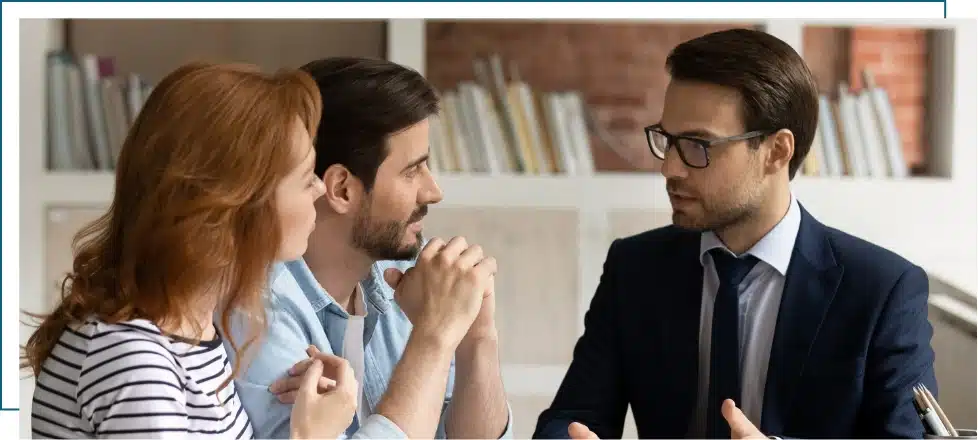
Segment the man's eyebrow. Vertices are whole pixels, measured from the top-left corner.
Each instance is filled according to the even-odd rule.
[[[425,154],[419,158],[413,161],[403,168],[401,172],[406,171],[422,163],[426,162],[429,158],[429,154],[425,153],[427,154]]]
[[[674,133],[664,129],[660,122],[651,126],[664,132],[674,136],[681,136],[701,138],[717,138],[722,137],[707,129],[702,129],[704,128],[685,130],[680,132]]]
[[[686,130],[676,134],[680,136],[711,138],[716,138],[721,137],[716,134],[708,130],[704,129],[695,129],[691,130]]]

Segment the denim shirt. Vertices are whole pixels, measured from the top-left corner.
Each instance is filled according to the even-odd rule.
[[[256,438],[289,438],[292,405],[280,403],[268,389],[272,382],[287,375],[287,370],[298,361],[307,358],[306,348],[314,344],[321,352],[341,355],[349,314],[332,299],[316,280],[303,259],[276,265],[271,275],[266,310],[267,329],[262,339],[246,354],[247,368],[235,383],[242,402],[252,422]],[[341,438],[387,439],[406,438],[406,434],[394,423],[375,411],[407,343],[412,327],[407,317],[393,299],[393,290],[383,278],[384,270],[393,267],[405,272],[415,261],[380,261],[372,266],[369,276],[360,283],[367,307],[363,336],[364,348],[363,413],[368,414],[362,421],[357,416]],[[436,438],[445,438],[446,408],[452,397],[455,377],[454,359],[451,366]],[[241,320],[232,320],[230,334],[237,341],[244,341],[247,335]],[[511,410],[503,438],[512,438]]]

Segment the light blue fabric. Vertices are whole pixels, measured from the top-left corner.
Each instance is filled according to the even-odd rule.
[[[270,277],[270,292],[266,309],[267,329],[265,336],[249,354],[247,369],[235,383],[242,401],[254,427],[256,438],[288,438],[292,405],[281,404],[267,388],[272,382],[287,375],[287,370],[297,362],[307,357],[306,348],[314,344],[321,352],[341,355],[349,315],[321,287],[302,259],[276,265]],[[394,266],[403,272],[414,265],[414,261],[382,261],[372,265],[370,275],[360,283],[368,308],[364,328],[364,359],[363,402],[366,416],[364,420],[355,419],[342,438],[389,439],[406,438],[405,433],[390,420],[374,411],[387,387],[395,367],[402,355],[412,328],[409,320],[393,299],[393,289],[383,280],[383,271]],[[453,360],[436,438],[445,438],[445,412],[454,388],[455,368]],[[247,337],[241,320],[233,320],[230,333],[238,342]],[[502,438],[512,438],[512,411]]]

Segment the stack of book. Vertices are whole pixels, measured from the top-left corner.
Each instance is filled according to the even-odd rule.
[[[850,90],[847,84],[843,83],[838,86],[837,100],[830,100],[826,93],[820,96],[818,129],[809,154],[801,169],[803,175],[833,177],[844,176],[880,178],[903,178],[908,176],[909,168],[904,158],[901,136],[897,129],[892,103],[886,90],[876,85],[871,72],[863,71],[864,88],[857,92]]]
[[[589,125],[590,115],[581,93],[577,91],[545,92],[536,91],[528,84],[520,80],[518,70],[512,66],[509,78],[505,75],[499,55],[492,55],[485,59],[474,59],[475,81],[462,81],[453,89],[440,91],[442,101],[441,112],[430,122],[431,168],[436,172],[549,175],[554,174],[584,175],[594,173]]]
[[[137,73],[122,77],[116,74],[114,58],[89,54],[77,56],[60,50],[47,53],[47,129],[48,169],[53,170],[113,170],[120,150],[130,127],[152,88]]]

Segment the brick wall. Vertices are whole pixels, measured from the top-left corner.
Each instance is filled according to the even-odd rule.
[[[903,144],[905,160],[912,167],[923,167],[928,147],[925,143],[926,93],[928,62],[927,55],[927,31],[919,29],[879,28],[863,27],[847,28],[810,27],[805,29],[803,55],[812,70],[822,92],[835,96],[839,83],[845,81],[854,92],[863,88],[862,71],[869,68],[877,85],[888,90]]]
[[[452,89],[460,81],[473,79],[472,59],[497,52],[506,64],[514,63],[521,78],[539,91],[580,90],[602,126],[613,136],[620,154],[592,140],[596,168],[603,171],[658,170],[658,164],[648,151],[641,128],[660,119],[664,89],[669,79],[663,66],[668,52],[680,42],[721,29],[752,26],[744,23],[648,23],[618,22],[442,21],[429,20],[426,29],[426,74],[437,88]],[[829,28],[806,28],[803,52],[822,88],[828,91],[844,79],[859,88],[862,81],[852,81],[864,65],[872,67],[881,86],[891,88],[908,160],[920,160],[923,115],[923,55],[926,42],[918,31],[896,30],[849,31]],[[913,65],[908,69],[895,69],[902,63]],[[890,31],[900,38],[888,38]]]
[[[926,92],[928,63],[927,54],[928,35],[926,30],[914,29],[868,28],[855,28],[850,31],[850,43],[849,50],[851,60],[849,76],[851,85],[856,89],[864,87],[861,76],[864,68],[870,69],[878,86],[885,88],[889,93],[894,110],[897,126],[902,138],[905,157],[910,166],[923,166],[928,146],[925,144]]]
[[[539,91],[580,90],[598,121],[614,139],[621,155],[592,138],[592,147],[596,169],[608,171],[643,170],[657,170],[659,165],[648,150],[642,127],[657,122],[661,115],[663,95],[668,79],[664,66],[666,56],[675,45],[710,32],[739,26],[725,23],[684,24],[674,23],[655,24],[620,22],[603,23],[525,22],[451,22],[429,21],[426,30],[426,74],[437,88],[453,88],[459,81],[473,79],[472,58],[490,53],[498,53],[505,62],[516,63],[521,79]]]
[[[836,96],[839,82],[849,82],[850,65],[849,52],[849,34],[848,29],[840,28],[814,27],[805,27],[803,35],[803,44],[802,53],[803,57],[808,64],[818,84],[821,93],[827,93],[831,96]]]

